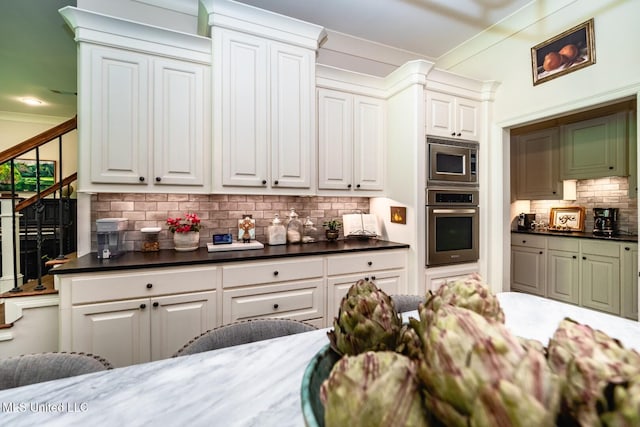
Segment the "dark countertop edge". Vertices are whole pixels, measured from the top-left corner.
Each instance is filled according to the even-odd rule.
[[[611,237],[593,235],[593,233],[583,232],[542,231],[516,230],[511,230],[512,233],[548,236],[570,238],[582,238],[606,241],[638,243],[638,235],[618,235]]]
[[[306,256],[315,256],[383,250],[405,249],[410,248],[409,244],[399,243],[380,240],[363,241],[351,240],[341,240],[334,243],[321,242],[291,245],[273,246],[266,245],[261,249],[209,253],[206,247],[201,247],[197,250],[192,252],[177,252],[172,249],[161,250],[157,252],[127,252],[120,257],[104,260],[98,259],[95,252],[89,253],[49,271],[49,274],[58,275],[94,272],[109,272],[129,270],[185,266],[192,266],[213,265],[223,263],[234,263],[246,261],[255,261]]]

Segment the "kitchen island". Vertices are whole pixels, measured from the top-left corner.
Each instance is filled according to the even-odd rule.
[[[315,331],[177,358],[173,358],[7,390],[0,391],[0,424],[14,427],[39,425],[56,426],[152,426],[258,426],[263,427],[304,426],[301,408],[300,391],[304,371],[312,357],[328,343],[327,328]],[[560,320],[566,316],[594,326],[621,340],[624,345],[640,350],[640,323],[563,303],[520,293],[501,293],[498,297],[505,312],[507,327],[520,336],[542,340],[545,345]]]

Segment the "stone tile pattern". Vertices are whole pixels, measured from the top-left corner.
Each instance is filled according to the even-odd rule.
[[[543,221],[548,224],[551,207],[585,206],[585,231],[589,232],[593,230],[594,221],[593,208],[618,208],[618,227],[620,231],[638,235],[637,206],[637,200],[628,196],[629,186],[628,177],[608,177],[599,179],[577,180],[577,199],[573,201],[553,200],[531,200],[531,212],[536,214],[536,221]]]
[[[200,245],[204,246],[211,241],[212,234],[231,233],[237,239],[238,220],[246,214],[251,214],[256,221],[255,233],[257,241],[266,242],[266,234],[268,226],[277,213],[284,221],[293,207],[303,222],[308,215],[319,230],[318,236],[320,240],[325,239],[322,224],[326,219],[339,218],[344,214],[358,212],[368,213],[370,199],[361,197],[319,197],[244,195],[200,195],[178,194],[99,193],[91,196],[92,250],[96,250],[95,231],[95,220],[100,218],[123,217],[129,220],[124,239],[126,251],[140,250],[144,237],[139,230],[144,227],[160,226],[162,230],[159,235],[160,249],[173,249],[173,237],[166,225],[166,219],[170,217],[183,217],[185,213],[196,213],[202,220],[202,228],[200,234]]]

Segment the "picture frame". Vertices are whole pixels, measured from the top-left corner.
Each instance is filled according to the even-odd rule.
[[[16,192],[37,192],[36,172],[37,162],[33,159],[22,159],[18,158],[14,160],[14,183]],[[40,168],[40,191],[43,191],[52,186],[56,183],[56,161],[52,160],[39,160]],[[11,191],[11,162],[8,161],[0,165],[0,191]]]
[[[596,63],[594,33],[594,19],[593,18],[568,30],[531,48],[533,82],[534,86],[586,67]]]
[[[553,231],[577,231],[581,232],[584,231],[585,213],[585,207],[556,207],[550,209],[549,224],[549,229]]]
[[[390,220],[392,223],[405,224],[406,224],[406,207],[391,206],[390,209]]]

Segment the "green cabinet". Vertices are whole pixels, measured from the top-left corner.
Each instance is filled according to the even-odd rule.
[[[519,234],[512,236],[511,257],[511,289],[517,291],[528,293],[541,296],[546,296],[546,252],[545,248],[546,244],[544,237]]]
[[[562,199],[562,182],[560,178],[560,151],[559,128],[555,127],[521,135],[515,137],[515,152],[516,160],[514,164],[515,168],[515,194],[517,200],[530,199],[547,200]]]
[[[628,170],[627,157],[628,147],[627,111],[561,126],[561,179],[588,179],[611,176],[628,176]]]
[[[580,300],[580,279],[579,240],[557,237],[559,238],[548,238],[548,244],[547,267],[548,265],[547,278],[548,289],[547,296],[550,298],[574,304],[579,304]]]
[[[581,242],[581,264],[582,292],[581,305],[590,308],[614,314],[620,315],[620,254],[620,244],[609,242]]]
[[[622,275],[621,290],[621,316],[638,321],[638,245],[634,243],[627,243],[623,245],[621,253],[621,271]]]

